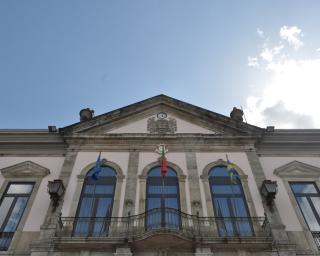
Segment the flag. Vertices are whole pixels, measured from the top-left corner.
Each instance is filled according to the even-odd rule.
[[[98,178],[98,176],[101,171],[101,152],[100,152],[97,159],[95,166],[94,171],[91,177],[93,178],[91,179],[97,180]]]
[[[161,167],[161,174],[164,178],[166,176],[167,170],[167,162],[165,157],[163,154],[162,158]]]
[[[228,158],[227,159],[227,170],[230,177],[231,183],[233,183],[233,184],[237,183],[236,178],[239,178],[239,176],[236,170],[236,168],[234,164],[230,162]]]

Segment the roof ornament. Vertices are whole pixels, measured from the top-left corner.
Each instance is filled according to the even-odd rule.
[[[177,130],[177,124],[175,119],[173,118],[168,117],[166,113],[164,112],[159,112],[156,117],[152,117],[148,119],[147,126],[147,130],[152,134],[174,134]]]

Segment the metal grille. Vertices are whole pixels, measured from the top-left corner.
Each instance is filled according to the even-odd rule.
[[[266,217],[234,217],[230,218],[218,217],[201,217],[194,215],[189,215],[172,208],[156,208],[141,214],[127,217],[108,217],[104,218],[76,217],[60,217],[60,231],[56,234],[60,237],[99,237],[122,238],[138,238],[150,232],[176,232],[188,238],[200,237],[204,238],[225,237],[270,237],[271,235],[269,224]]]

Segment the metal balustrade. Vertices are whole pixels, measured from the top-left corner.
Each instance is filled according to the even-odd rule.
[[[270,227],[266,217],[200,217],[196,215],[189,215],[175,209],[169,208],[157,208],[138,215],[123,217],[106,217],[102,218],[98,217],[60,217],[60,229],[57,233],[57,237],[103,237],[114,238],[137,239],[151,233],[164,232],[175,232],[187,238],[192,239],[196,237],[205,238],[209,238],[224,237],[228,238],[241,237],[271,237]]]
[[[14,234],[14,232],[0,232],[0,251],[7,251],[9,247]]]
[[[316,245],[320,251],[320,232],[318,231],[311,231],[313,237],[315,241]]]

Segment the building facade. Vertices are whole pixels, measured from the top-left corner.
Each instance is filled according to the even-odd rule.
[[[163,95],[161,95],[94,117],[90,109],[80,111],[80,122],[57,130],[54,126],[46,130],[0,130],[0,255],[63,256],[133,255],[168,256],[193,255],[199,256],[226,255],[319,255],[318,249],[320,236],[320,130],[279,130],[272,127],[258,128],[242,121],[242,111],[234,108],[229,117],[224,116]],[[54,193],[55,184],[61,185],[61,192]],[[161,153],[165,149],[165,164]],[[162,169],[166,170],[166,176],[161,175]]]

